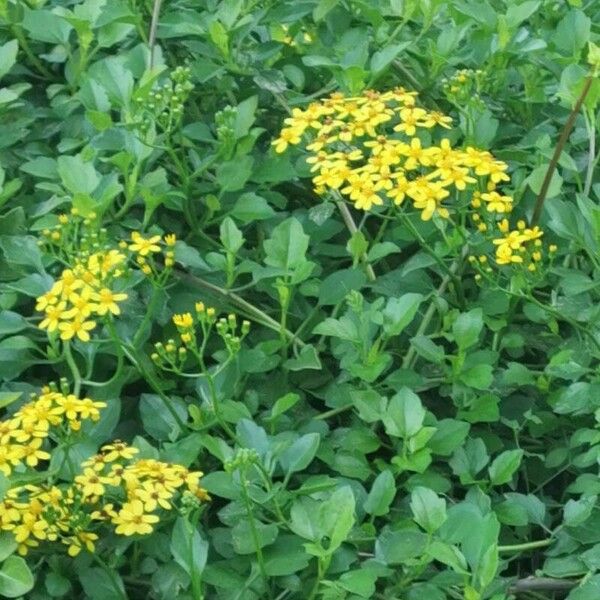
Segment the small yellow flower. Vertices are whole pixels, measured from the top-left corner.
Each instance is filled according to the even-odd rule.
[[[105,445],[100,449],[104,454],[104,458],[105,462],[112,462],[120,458],[128,460],[133,458],[139,451],[138,449],[116,439],[112,444]]]
[[[74,319],[73,321],[65,322],[59,324],[60,335],[61,339],[66,341],[75,337],[84,342],[90,341],[89,331],[93,330],[96,326],[96,321],[87,321],[80,319]]]
[[[59,320],[64,317],[64,315],[66,308],[66,302],[60,302],[59,304],[47,306],[45,310],[45,318],[40,322],[39,327],[42,329],[47,329],[49,333],[54,331],[58,328],[59,324]]]
[[[193,328],[194,322],[192,315],[189,313],[184,313],[182,314],[177,314],[173,315],[172,320],[176,327],[180,330],[187,330]]]
[[[161,236],[157,235],[147,238],[142,237],[138,232],[132,232],[131,237],[133,243],[129,245],[129,250],[137,253],[141,256],[144,257],[152,253],[160,252],[160,247],[158,244],[161,240]]]
[[[112,523],[116,525],[115,534],[129,536],[138,534],[145,535],[152,533],[153,529],[153,525],[159,521],[159,516],[144,513],[144,504],[139,500],[134,500],[123,505],[117,516],[112,519]]]
[[[98,315],[103,316],[109,313],[115,315],[119,315],[121,311],[117,303],[126,300],[129,296],[125,293],[116,293],[107,288],[102,288],[96,293],[92,294],[92,299],[97,302],[96,311]]]
[[[174,234],[168,234],[164,236],[164,240],[165,244],[169,247],[174,247],[176,243],[176,235]]]

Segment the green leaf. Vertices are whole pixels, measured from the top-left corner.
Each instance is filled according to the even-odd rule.
[[[9,531],[2,531],[0,534],[0,562],[4,561],[17,550],[18,545],[16,541],[13,533]],[[4,499],[4,493],[0,496]],[[9,485],[8,480],[6,480],[7,485]]]
[[[411,346],[416,350],[417,354],[426,360],[435,364],[439,364],[443,363],[445,356],[445,352],[443,347],[434,343],[432,340],[423,335],[419,335],[411,338]]]
[[[393,297],[389,299],[383,311],[383,329],[388,337],[399,335],[412,321],[416,314],[423,299],[422,294],[408,293],[397,298]]]
[[[20,332],[21,331],[30,327],[30,325],[24,317],[18,313],[5,310],[0,312],[0,336],[8,335]]]
[[[105,569],[97,568],[89,568],[77,571],[81,583],[86,596],[90,600],[115,600],[115,594],[118,589],[122,597],[126,597],[125,593],[125,589],[119,573],[114,571],[109,574]]]
[[[302,436],[293,442],[291,446],[282,453],[279,459],[282,466],[286,473],[291,473],[304,470],[310,464],[314,458],[318,449],[320,442],[320,435],[317,433],[309,433]]]
[[[338,4],[340,0],[319,0],[318,4],[313,11],[313,18],[316,23],[324,19],[327,14]]]
[[[544,179],[548,169],[548,165],[544,164],[534,169],[527,179],[529,186],[533,192],[537,195],[540,193]],[[563,180],[559,173],[555,170],[553,173],[546,197],[548,199],[553,198],[559,195],[562,188]]]
[[[247,156],[238,157],[230,161],[222,162],[217,169],[216,174],[216,179],[222,192],[230,192],[237,191],[243,188],[251,175],[253,170],[254,160],[252,156],[246,155]]]
[[[32,39],[53,44],[60,44],[68,47],[68,40],[72,27],[66,20],[59,16],[48,10],[37,9],[33,10],[26,7],[24,9],[24,17],[22,23],[23,27],[27,30]]]
[[[366,277],[363,271],[359,269],[352,268],[333,272],[320,282],[319,291],[319,304],[323,306],[334,305],[344,299],[351,290],[359,290],[366,284]]]
[[[280,535],[274,543],[265,549],[263,553],[266,573],[272,577],[281,577],[294,574],[305,569],[308,565],[311,557],[304,551],[302,540],[296,536],[292,535]]]
[[[355,499],[352,490],[349,486],[344,486],[336,490],[325,503],[321,505],[319,515],[322,526],[325,530],[329,539],[329,544],[327,550],[327,554],[331,555],[337,550],[346,539],[355,522]]]
[[[172,532],[170,544],[170,550],[174,560],[179,564],[190,577],[200,577],[206,563],[208,554],[208,542],[201,537],[199,531],[185,517],[179,517],[176,521]]]
[[[229,217],[225,217],[220,226],[220,239],[226,251],[235,255],[243,245],[244,239],[242,232],[237,227],[234,221]]]
[[[478,341],[479,335],[483,327],[483,312],[481,308],[475,308],[468,312],[460,314],[453,324],[452,331],[455,341],[461,351],[463,351],[474,345]]]
[[[368,496],[363,505],[364,510],[368,513],[375,516],[382,516],[388,514],[390,505],[394,498],[397,490],[395,480],[391,472],[388,470],[382,472],[376,477]]]
[[[494,459],[488,470],[492,485],[500,485],[508,483],[512,480],[513,475],[520,465],[523,457],[523,452],[520,448],[513,450],[508,450],[503,452]]]
[[[446,509],[446,501],[442,498],[438,497],[436,493],[427,488],[419,486],[412,490],[411,495],[410,506],[413,513],[415,522],[421,526],[427,533],[432,534],[440,528],[447,518]]]
[[[319,356],[315,347],[308,343],[307,345],[303,346],[297,357],[288,359],[283,366],[291,371],[298,371],[306,369],[316,370],[320,370],[322,366]]]
[[[428,446],[433,453],[444,456],[449,456],[457,448],[463,444],[469,432],[470,427],[468,423],[452,419],[444,419],[437,422],[435,426],[436,431],[429,441]]]
[[[396,44],[392,44],[384,47],[373,54],[370,63],[370,69],[374,74],[378,74],[385,70],[405,48],[409,47],[411,43],[409,41]]]
[[[34,582],[33,575],[23,558],[16,556],[9,556],[3,563],[0,572],[0,595],[7,598],[16,598],[27,593],[33,588]]]
[[[271,410],[270,420],[273,420],[280,416],[286,412],[291,408],[300,400],[300,396],[298,394],[289,392],[291,393],[286,394],[277,400],[274,404]]]
[[[469,575],[468,566],[465,558],[458,548],[454,546],[434,539],[427,549],[427,554],[433,559],[446,565],[451,567],[454,571],[462,575]]]
[[[488,364],[479,364],[463,371],[460,375],[460,379],[465,385],[478,390],[487,390],[493,382],[493,366]]]
[[[390,435],[406,439],[413,436],[422,428],[425,415],[425,410],[422,405],[420,398],[408,388],[404,387],[396,394],[391,399],[383,419],[386,431]]]
[[[92,163],[84,161],[80,155],[72,156],[68,156],[62,155],[57,160],[57,167],[58,173],[66,190],[74,194],[90,195],[96,188],[100,182],[100,177],[97,172]]]
[[[582,524],[588,519],[595,507],[598,496],[596,495],[589,496],[583,497],[579,500],[570,499],[565,505],[563,510],[565,526],[576,527]]]
[[[582,10],[572,9],[566,15],[557,25],[552,39],[557,48],[569,56],[574,56],[586,46],[590,37],[591,27],[591,20]]]
[[[375,556],[378,561],[388,565],[397,565],[405,563],[411,559],[422,556],[426,549],[428,544],[428,536],[420,531],[417,531],[414,525],[415,529],[402,529],[394,531],[386,527],[378,537],[375,544]]]
[[[70,592],[72,587],[71,583],[68,579],[57,572],[51,571],[46,576],[44,582],[44,586],[49,595],[54,598],[59,598],[64,596]]]
[[[244,224],[250,223],[254,221],[268,219],[274,216],[275,212],[268,203],[266,199],[252,192],[248,192],[241,195],[236,201],[230,212],[231,216]]]
[[[253,531],[257,532],[256,533],[258,547],[262,548],[271,544],[276,540],[279,530],[276,524],[265,524],[257,520],[253,516],[254,520],[254,529],[247,519],[238,521],[231,531],[233,546],[236,552],[243,555],[256,553],[256,548]]]
[[[292,217],[279,224],[273,231],[270,238],[264,242],[264,248],[266,256],[264,261],[267,265],[279,268],[287,272],[293,271],[302,265],[307,261],[305,257],[310,238],[304,232],[302,226],[298,220]]]
[[[0,78],[10,71],[16,62],[17,54],[19,46],[17,40],[11,40],[0,46]]]
[[[367,567],[350,571],[343,573],[338,582],[341,587],[351,593],[362,598],[372,598],[375,592],[375,584],[378,577],[377,572]]]
[[[181,429],[165,402],[160,396],[152,394],[142,394],[139,406],[140,414],[144,427],[145,431],[158,440],[174,440],[178,438],[181,433]],[[184,423],[187,418],[187,409],[185,405],[181,400],[171,397],[170,400],[170,406]]]
[[[506,15],[506,20],[507,24],[510,29],[515,29],[524,21],[525,21],[537,11],[541,3],[541,0],[526,0],[520,4],[511,4],[508,8]]]

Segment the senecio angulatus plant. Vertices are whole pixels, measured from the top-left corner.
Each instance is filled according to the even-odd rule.
[[[230,0],[0,0],[0,598],[62,600],[598,600],[600,585],[600,310],[599,47],[597,2],[522,0],[281,0],[266,2]]]

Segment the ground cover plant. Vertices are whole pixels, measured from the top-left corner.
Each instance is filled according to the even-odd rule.
[[[123,600],[541,599],[596,600],[600,595],[600,397],[599,362],[600,182],[597,146],[600,3],[593,0],[200,0],[0,0],[0,598]]]

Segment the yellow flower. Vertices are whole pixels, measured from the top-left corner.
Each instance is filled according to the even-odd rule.
[[[39,323],[39,328],[48,330],[48,332],[53,332],[58,328],[59,324],[59,320],[64,317],[64,315],[66,308],[66,302],[61,302],[56,305],[47,306],[45,310],[45,318]]]
[[[164,236],[164,240],[165,244],[169,247],[174,247],[176,243],[176,238],[175,234],[168,234]]]
[[[121,311],[117,303],[126,300],[129,296],[125,293],[116,293],[107,288],[102,288],[98,292],[93,294],[92,297],[97,303],[96,308],[96,313],[102,317],[108,313],[115,315],[119,315]]]
[[[22,458],[29,467],[33,467],[37,466],[40,460],[50,460],[51,456],[49,453],[42,450],[40,448],[42,444],[42,439],[37,438],[30,441],[27,445],[23,446]]]
[[[101,450],[104,454],[104,460],[107,462],[112,462],[120,458],[128,460],[134,457],[139,451],[138,449],[118,440],[116,440],[111,444],[104,445]]]
[[[133,243],[129,245],[129,250],[138,253],[140,256],[144,257],[152,253],[160,252],[160,246],[158,246],[162,236],[156,235],[146,239],[137,232],[132,232],[131,237]]]
[[[63,543],[69,546],[67,552],[69,556],[74,557],[78,555],[84,546],[88,552],[94,552],[95,548],[94,542],[98,539],[98,535],[91,532],[80,531],[75,536],[71,536],[63,540]]]
[[[76,476],[75,481],[84,497],[95,496],[102,496],[105,491],[104,483],[105,479],[99,475],[97,471],[91,468],[85,468],[83,474]]]
[[[184,313],[182,314],[177,314],[173,315],[172,320],[176,327],[180,330],[187,330],[193,328],[194,322],[192,315],[189,313]]]
[[[81,291],[80,293],[71,293],[68,298],[70,303],[72,304],[72,308],[64,313],[64,318],[69,319],[76,317],[79,319],[84,320],[96,310],[96,306],[92,301],[92,288],[86,285]]]
[[[296,128],[289,127],[281,130],[279,138],[278,138],[271,143],[275,148],[275,153],[283,153],[288,147],[288,145],[296,145],[300,143],[301,139],[302,132]]]
[[[79,318],[72,321],[59,324],[60,335],[61,339],[66,341],[76,337],[80,340],[86,342],[90,340],[89,331],[93,330],[96,326],[96,321],[85,321]]]
[[[153,529],[153,525],[159,521],[159,516],[144,513],[144,504],[139,500],[134,500],[123,505],[117,516],[112,519],[112,523],[116,525],[115,533],[122,535],[129,536],[137,534],[142,535],[146,535],[152,533]]]
[[[21,524],[17,526],[12,530],[16,542],[20,544],[24,542],[31,537],[35,537],[41,540],[45,539],[47,535],[48,523],[35,514],[29,513],[23,513]]]
[[[134,491],[135,497],[143,503],[145,512],[151,512],[160,507],[167,510],[171,509],[171,505],[170,501],[173,496],[173,492],[151,481],[146,481],[142,483],[142,487],[137,489]]]

